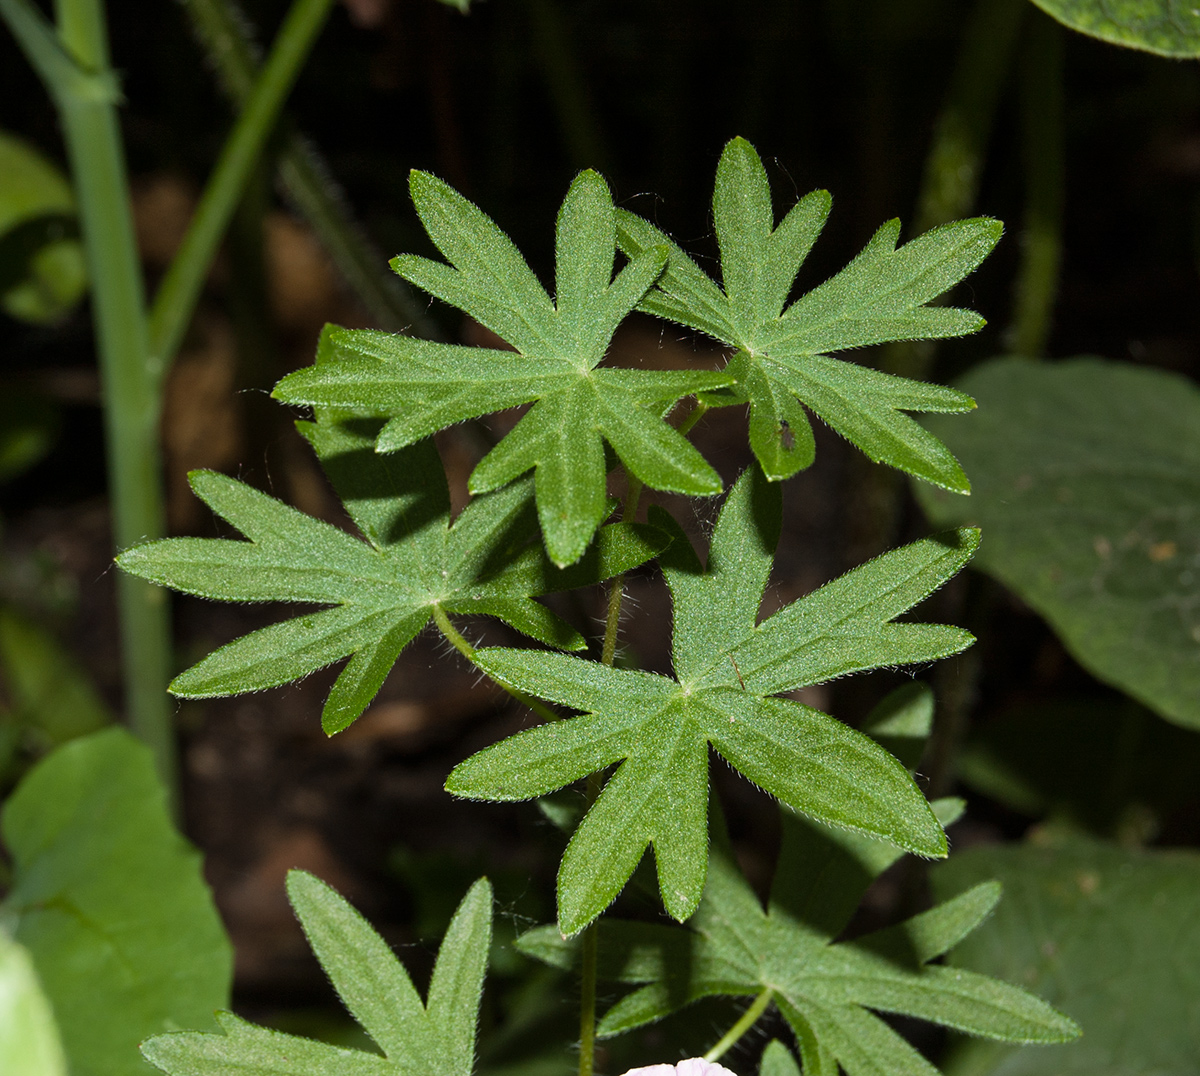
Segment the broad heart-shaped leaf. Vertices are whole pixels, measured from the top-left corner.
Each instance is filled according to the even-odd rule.
[[[311,602],[333,606],[258,630],[217,650],[171,682],[171,692],[187,698],[225,695],[278,686],[352,654],[329,694],[321,720],[330,736],[351,724],[372,700],[402,650],[440,609],[448,613],[490,615],[549,645],[579,650],[586,645],[581,636],[531,596],[591,584],[642,563],[666,547],[669,537],[643,524],[613,524],[603,528],[585,556],[566,570],[550,565],[539,544],[528,544],[536,532],[529,481],[474,499],[451,525],[449,497],[441,462],[431,440],[385,456],[372,451],[378,421],[328,418],[302,426],[367,543],[303,514],[235,480],[212,472],[193,472],[191,479],[195,493],[251,540],[174,538],[133,548],[117,558],[124,570],[185,592],[222,600]]]
[[[152,1076],[152,1070],[138,1057],[137,1044],[150,1035],[181,1026],[209,1024],[213,1011],[228,1004],[233,955],[201,873],[199,856],[174,829],[149,750],[123,729],[110,729],[70,741],[49,754],[25,776],[3,809],[2,834],[13,861],[13,883],[0,912],[0,919],[32,957],[37,976],[53,1010],[72,1076]]]
[[[795,1032],[805,1074],[837,1076],[839,1064],[851,1076],[930,1076],[937,1071],[869,1009],[917,1017],[976,1035],[1016,1042],[1064,1042],[1079,1034],[1073,1022],[1023,990],[995,979],[930,963],[964,938],[990,914],[1000,897],[1000,886],[988,881],[900,924],[847,942],[833,942],[847,925],[869,883],[901,853],[863,837],[817,827],[783,810],[783,835],[779,861],[766,910],[741,873],[719,821],[716,827],[704,897],[686,928],[602,919],[598,947],[601,977],[644,985],[618,1002],[600,1022],[600,1034],[613,1035],[657,1019],[701,997],[716,995],[756,996],[767,990]],[[571,967],[579,947],[544,926],[522,936],[517,945],[525,952],[556,966]]]
[[[1032,0],[1036,5],[1055,19],[1074,30],[1113,44],[1175,58],[1200,58],[1200,8],[1189,0]]]
[[[1005,976],[1035,989],[1078,1021],[1085,1033],[1077,1045],[1040,1050],[1007,1048],[967,1042],[954,1070],[1006,1076],[1087,1076],[1142,1073],[1160,1076],[1190,1076],[1197,1071],[1197,1044],[1200,1040],[1200,855],[1193,849],[1134,849],[1043,829],[1038,842],[972,848],[932,872],[932,889],[939,898],[955,894],[985,878],[1001,879],[1006,896],[995,916],[953,953],[951,963],[967,972]]]
[[[737,137],[727,144],[718,167],[713,204],[722,265],[723,290],[657,228],[627,211],[618,211],[620,249],[633,258],[664,244],[669,251],[668,268],[638,308],[697,329],[738,350],[725,372],[737,378],[734,389],[703,396],[708,404],[750,404],[750,445],[771,480],[785,479],[812,463],[815,445],[805,406],[872,458],[955,492],[968,493],[971,484],[950,452],[903,411],[963,412],[975,406],[962,392],[888,375],[828,355],[832,352],[891,341],[951,337],[978,331],[985,321],[970,311],[929,304],[977,267],[999,239],[1003,226],[984,217],[941,226],[897,248],[899,221],[884,224],[850,266],[785,308],[796,274],[824,225],[831,204],[827,191],[812,192],[793,207],[776,228],[767,175],[754,147]]]
[[[648,845],[654,846],[664,906],[679,921],[693,913],[704,887],[709,745],[747,777],[794,808],[820,820],[880,836],[925,856],[946,855],[945,836],[904,766],[871,739],[813,708],[774,696],[854,671],[935,660],[962,651],[973,639],[967,632],[941,625],[891,623],[957,572],[977,545],[977,532],[961,531],[915,543],[864,565],[758,623],[758,613],[780,531],[780,491],[752,467],[731,492],[714,531],[707,571],[703,571],[685,535],[664,511],[655,520],[677,537],[661,561],[676,605],[673,647],[675,678],[619,669],[563,655],[497,648],[478,652],[479,666],[500,681],[584,712],[581,716],[527,730],[466,759],[448,777],[447,790],[471,798],[517,800],[541,796],[621,762],[567,847],[558,878],[560,927],[567,935],[582,929],[616,897]]]
[[[533,407],[478,465],[469,480],[472,493],[494,490],[533,469],[536,474],[536,500],[546,547],[556,565],[571,564],[582,555],[605,514],[605,441],[635,477],[652,487],[701,497],[719,493],[721,480],[690,443],[662,418],[680,397],[732,384],[730,376],[709,371],[663,371],[599,368],[614,331],[661,273],[668,252],[657,245],[641,252],[613,278],[616,238],[613,206],[607,185],[597,173],[586,171],[573,181],[557,219],[556,299],[552,301],[513,244],[485,214],[443,182],[423,172],[412,172],[410,184],[414,204],[428,233],[450,265],[401,254],[391,265],[405,279],[464,311],[512,345],[516,352],[446,345],[376,332],[331,330],[326,344],[333,359],[287,376],[274,391],[285,402],[349,409],[390,418],[376,442],[379,452],[394,452],[456,422],[532,402]]]
[[[143,1055],[169,1076],[399,1076],[470,1076],[474,1062],[476,1025],[491,936],[492,892],[487,878],[478,879],[460,903],[439,950],[426,1002],[422,1002],[408,974],[383,938],[339,895],[319,879],[299,870],[288,875],[288,896],[316,955],[346,1008],[382,1051],[384,1056],[332,1046],[258,1027],[229,1013],[217,1014],[223,1035],[186,1032],[157,1036],[143,1045]]]
[[[1096,677],[1123,690],[1171,721],[1200,730],[1200,436],[1200,388],[1180,375],[1093,358],[1077,358],[1045,364],[1010,358],[989,361],[972,370],[961,383],[985,404],[971,423],[951,429],[947,422],[930,424],[955,447],[977,478],[978,490],[967,506],[928,490],[919,490],[922,507],[936,524],[978,523],[989,537],[977,566],[1000,580],[1047,620],[1076,659]]]

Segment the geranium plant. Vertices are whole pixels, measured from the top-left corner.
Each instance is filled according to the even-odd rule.
[[[283,683],[348,657],[324,709],[324,730],[335,735],[365,710],[403,647],[431,622],[469,661],[536,714],[537,724],[466,759],[446,781],[451,794],[478,800],[528,800],[583,781],[587,811],[573,820],[558,876],[558,922],[525,934],[519,947],[547,963],[580,970],[580,1076],[593,1073],[598,978],[636,986],[602,1016],[598,1033],[615,1036],[706,995],[750,997],[747,1011],[702,1060],[634,1072],[723,1073],[716,1061],[774,1005],[790,1025],[805,1073],[929,1073],[931,1065],[874,1012],[901,1013],[1003,1041],[1064,1042],[1079,1033],[1074,1023],[1019,987],[935,963],[989,914],[1000,892],[988,883],[884,930],[846,941],[841,935],[870,881],[904,853],[943,858],[956,801],[928,802],[896,748],[928,733],[928,713],[914,703],[857,730],[791,697],[797,689],[873,668],[921,665],[962,652],[974,640],[962,629],[906,619],[913,608],[962,568],[980,540],[970,528],[934,535],[870,561],[762,620],[759,613],[780,532],[782,481],[814,462],[813,414],[878,461],[960,494],[970,485],[953,455],[906,412],[964,412],[975,406],[963,393],[869,370],[843,354],[865,344],[964,335],[984,324],[975,313],[934,303],[983,260],[1002,232],[990,218],[950,223],[897,247],[898,223],[885,224],[850,266],[793,300],[793,283],[830,210],[824,191],[800,199],[777,223],[766,173],[753,146],[734,138],[719,162],[712,206],[722,261],[719,283],[655,226],[614,206],[605,181],[593,171],[576,177],[557,217],[554,295],[545,290],[510,240],[482,211],[436,177],[415,171],[410,182],[416,210],[445,262],[403,255],[391,264],[409,282],[468,313],[512,350],[450,345],[372,331],[327,328],[314,365],[284,378],[275,397],[313,410],[301,426],[362,536],[346,535],[230,478],[197,472],[193,489],[247,539],[173,539],[137,546],[119,557],[125,571],[206,598],[325,605],[227,644],[173,681],[180,697],[234,694]],[[288,892],[315,951],[345,1004],[383,1054],[346,1052],[222,1017],[222,1034],[177,1033],[149,1040],[144,1055],[172,1076],[227,1073],[469,1074],[491,919],[489,884],[481,879],[466,896],[446,936],[425,1002],[387,946],[341,898],[311,877],[294,873]],[[737,870],[709,784],[709,747],[780,802],[785,837],[766,908]],[[755,462],[728,491],[704,556],[670,514],[656,506],[638,523],[643,489],[713,498],[722,480],[686,436],[710,407],[747,406]],[[625,571],[656,560],[674,597],[673,676],[616,666]],[[625,369],[604,364],[614,329],[635,309],[709,335],[729,350],[721,371]],[[529,410],[471,472],[469,505],[453,522],[434,434],[447,426],[521,404]],[[554,591],[606,582],[609,611],[600,659],[568,653],[586,642],[537,599]],[[601,918],[652,848],[663,909],[676,925]],[[474,649],[453,621],[463,614],[495,616],[544,647]],[[776,1042],[763,1058],[764,1072],[795,1071],[795,1060]]]

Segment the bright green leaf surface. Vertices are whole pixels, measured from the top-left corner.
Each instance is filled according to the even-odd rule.
[[[469,1076],[473,1070],[476,1028],[491,936],[492,890],[486,878],[476,882],[459,905],[439,950],[426,1003],[422,1001],[408,974],[386,943],[344,899],[314,876],[294,870],[288,876],[288,895],[313,949],[346,1008],[379,1047],[385,1056],[337,1047],[258,1027],[226,1012],[218,1016],[223,1035],[186,1032],[158,1036],[143,1045],[143,1055],[169,1076],[397,1076]]]
[[[950,452],[903,411],[963,412],[975,406],[970,397],[954,390],[887,375],[853,363],[827,357],[829,353],[883,342],[958,336],[979,330],[985,322],[971,311],[928,305],[972,271],[997,243],[1003,227],[996,221],[982,218],[945,225],[897,248],[899,222],[886,223],[846,269],[784,308],[797,273],[823,227],[831,205],[827,191],[812,192],[793,207],[776,227],[767,175],[753,146],[738,137],[727,144],[718,168],[713,203],[724,290],[707,277],[690,257],[651,224],[623,210],[617,213],[621,249],[634,258],[661,245],[669,250],[668,269],[638,308],[697,329],[738,350],[725,371],[737,379],[733,390],[705,395],[708,404],[750,404],[750,443],[766,474],[774,480],[787,478],[812,463],[815,448],[810,424],[801,403],[871,457],[955,492],[968,493],[971,484]]]
[[[682,396],[731,384],[730,376],[706,371],[652,371],[600,368],[613,332],[663,270],[667,250],[656,245],[640,253],[613,278],[616,237],[613,205],[605,180],[590,170],[576,177],[560,210],[557,227],[556,297],[552,301],[509,238],[481,211],[438,178],[413,171],[410,184],[414,204],[432,240],[451,264],[403,254],[391,264],[405,279],[475,318],[514,347],[514,352],[440,344],[371,331],[332,330],[325,340],[330,359],[284,378],[274,395],[287,402],[348,409],[391,418],[376,443],[379,452],[394,452],[456,422],[530,402],[534,406],[476,468],[469,481],[474,494],[494,490],[534,469],[538,515],[550,558],[561,567],[579,559],[605,514],[605,441],[630,471],[650,487],[698,496],[720,493],[721,480],[693,446],[662,419],[664,411]]]
[[[1181,58],[1200,57],[1200,8],[1191,0],[1033,0],[1043,11],[1072,29],[1107,42],[1164,56]]]
[[[601,1021],[601,1034],[616,1034],[660,1018],[701,997],[716,995],[755,996],[768,987],[796,1034],[805,1070],[836,1075],[838,1062],[851,1076],[885,1073],[936,1073],[926,1060],[868,1009],[920,1018],[993,1039],[1022,1042],[1064,1042],[1078,1034],[1072,1022],[1026,991],[986,976],[928,963],[959,943],[988,917],[1000,897],[999,885],[988,881],[896,926],[846,942],[835,943],[872,880],[901,854],[897,849],[882,857],[862,838],[813,826],[785,811],[780,859],[766,910],[737,867],[731,849],[719,826],[714,840],[704,897],[686,929],[603,919],[599,925],[600,974],[605,978],[644,985],[618,1002]],[[561,939],[551,928],[540,928],[523,936],[519,944],[524,952],[561,967],[573,966],[578,945]]]
[[[38,323],[56,320],[77,302],[86,288],[86,274],[82,250],[76,238],[74,194],[62,173],[33,147],[10,133],[0,131],[0,308],[13,317]]]
[[[860,567],[758,623],[758,612],[780,531],[780,491],[752,467],[731,492],[714,531],[707,570],[702,569],[687,538],[664,511],[652,517],[676,539],[661,561],[675,601],[674,678],[620,669],[568,656],[521,650],[484,649],[477,660],[489,675],[524,691],[585,712],[582,716],[525,731],[468,759],[451,773],[446,788],[460,796],[513,801],[540,796],[621,762],[569,844],[559,874],[559,921],[565,934],[580,930],[614,900],[649,844],[654,847],[664,905],[680,921],[694,911],[705,881],[709,745],[750,779],[792,807],[829,823],[875,834],[926,856],[945,855],[945,834],[901,763],[866,736],[815,709],[775,695],[854,671],[928,661],[958,653],[973,641],[968,633],[948,626],[892,622],[956,573],[975,548],[978,534],[966,530],[917,542]]]
[[[1081,1024],[1084,1034],[1079,1043],[1050,1049],[967,1050],[950,1070],[956,1073],[991,1073],[995,1076],[1126,1076],[1153,1073],[1157,1076],[1182,1076],[1196,1072],[1196,1045],[1200,1040],[1200,919],[1196,911],[1200,888],[1200,856],[1193,852],[1131,851],[1077,837],[1056,844],[976,848],[956,856],[933,873],[934,892],[941,898],[993,876],[1003,882],[1006,896],[992,919],[953,952],[955,967],[1008,978],[1042,994]]]
[[[138,1055],[137,1046],[146,1036],[181,1026],[208,1024],[215,1009],[227,1004],[232,970],[232,953],[200,871],[199,855],[173,829],[149,750],[123,730],[112,729],[66,743],[29,772],[5,806],[0,825],[14,864],[14,881],[3,908],[15,925],[14,936],[29,951],[55,1015],[73,1076],[143,1076],[150,1071]]]
[[[66,1061],[57,1027],[49,1004],[43,992],[28,951],[0,930],[0,1070],[8,1076],[66,1076]]]
[[[1178,724],[1200,729],[1200,389],[1178,374],[1081,357],[1045,365],[1009,358],[985,363],[963,379],[962,387],[980,399],[980,414],[963,426],[931,420],[929,426],[955,449],[976,479],[976,491],[969,504],[918,488],[923,508],[939,526],[967,521],[981,525],[988,536],[976,565],[1006,584],[1050,623],[1076,659],[1098,678],[1120,688]]]
[[[556,568],[530,540],[537,532],[528,480],[472,501],[451,526],[449,496],[440,460],[431,440],[385,456],[372,451],[379,422],[329,419],[302,426],[366,542],[301,513],[233,479],[206,471],[190,476],[195,493],[251,540],[179,538],[133,548],[117,558],[124,570],[185,592],[222,600],[308,602],[333,606],[261,629],[219,649],[172,681],[171,691],[186,698],[227,695],[281,685],[350,655],[323,708],[322,727],[331,735],[352,724],[374,697],[400,653],[440,608],[449,613],[491,615],[549,645],[578,650],[586,645],[580,635],[531,597],[597,582],[644,562],[665,547],[669,538],[649,526],[619,523],[602,529],[583,558],[567,569]]]

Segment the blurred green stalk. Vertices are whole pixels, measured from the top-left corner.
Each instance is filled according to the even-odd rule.
[[[401,279],[387,269],[386,260],[375,250],[352,219],[341,194],[319,153],[284,118],[284,128],[278,140],[277,165],[280,180],[289,200],[306,219],[344,279],[383,330],[398,331],[411,327],[418,336],[435,339],[441,334]],[[195,32],[215,70],[219,86],[236,107],[243,108],[254,87],[261,60],[244,16],[233,0],[182,0]]]
[[[1013,319],[1006,343],[1015,354],[1035,358],[1043,356],[1052,323],[1053,308],[1057,296],[1062,248],[1062,224],[1065,189],[1064,106],[1064,31],[1054,20],[1038,13],[1028,26],[1021,63],[1021,117],[1026,188],[1026,206],[1021,260],[1018,271]]]
[[[1001,92],[1010,74],[1019,32],[1028,4],[1023,0],[977,0],[966,24],[955,67],[926,161],[917,203],[912,235],[920,235],[931,228],[969,215],[974,209]],[[886,348],[880,365],[886,372],[923,380],[931,375],[935,354],[933,342],[901,342]]]
[[[161,372],[168,367],[182,340],[210,265],[244,189],[277,122],[284,102],[335,0],[294,0],[267,60],[223,148],[180,249],[172,263],[155,298],[149,321],[151,353]]]
[[[116,110],[119,93],[110,65],[104,10],[100,0],[56,0],[57,32],[28,0],[0,0],[0,12],[53,98],[60,114],[76,194],[92,292],[93,316],[100,362],[114,539],[118,549],[162,534],[164,517],[160,474],[158,390],[151,372],[141,269],[134,239],[125,163]],[[153,750],[158,768],[169,790],[177,788],[176,758],[169,700],[165,692],[171,665],[169,613],[165,591],[122,573],[117,579],[121,645],[127,708],[131,727]]]
[[[157,297],[152,320],[148,318],[131,216],[128,181],[116,109],[121,95],[111,68],[103,0],[55,0],[56,29],[30,0],[0,0],[0,13],[53,98],[60,114],[77,197],[93,295],[93,312],[101,372],[114,540],[118,550],[164,534],[164,518],[159,441],[162,379],[193,312],[205,274],[245,185],[275,124],[281,106],[334,0],[294,0],[263,73],[237,122],[202,199],[199,211]],[[177,803],[178,775],[171,707],[165,691],[172,667],[170,621],[165,591],[122,573],[117,580],[123,669],[130,726],[150,746],[172,799]]]

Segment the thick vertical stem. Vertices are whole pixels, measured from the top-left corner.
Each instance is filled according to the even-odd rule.
[[[79,205],[81,228],[92,286],[93,314],[100,362],[114,539],[118,550],[163,534],[163,517],[158,429],[159,397],[151,374],[142,280],[130,212],[126,169],[115,106],[111,101],[82,99],[60,90],[54,94],[59,104],[70,164]],[[176,785],[176,758],[170,703],[165,691],[170,671],[170,629],[166,591],[123,573],[117,579],[120,632],[128,718],[134,731],[152,748],[160,774],[173,796]],[[61,45],[84,70],[107,72],[109,59],[104,14],[100,0],[57,0]]]
[[[1026,217],[1013,320],[1008,346],[1017,354],[1030,357],[1042,357],[1051,326],[1053,308],[1057,293],[1061,258],[1065,171],[1064,134],[1064,33],[1059,24],[1039,12],[1028,27],[1021,67],[1021,115],[1026,185]]]

